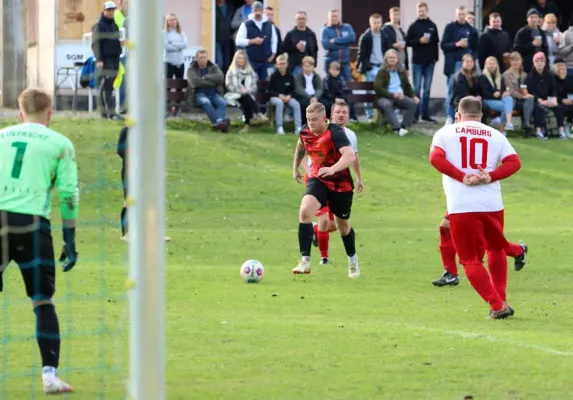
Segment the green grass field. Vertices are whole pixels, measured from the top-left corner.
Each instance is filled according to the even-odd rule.
[[[366,186],[364,193],[356,196],[352,216],[363,275],[357,280],[349,280],[343,246],[337,234],[331,235],[332,266],[318,266],[318,252],[313,249],[314,272],[309,277],[293,277],[290,270],[298,263],[297,216],[302,189],[290,176],[295,136],[277,137],[273,134],[219,135],[199,125],[171,122],[168,134],[167,234],[174,240],[167,247],[167,399],[181,399],[413,399],[460,399],[471,394],[475,400],[516,399],[567,399],[572,397],[573,344],[571,244],[573,240],[571,209],[573,205],[573,142],[512,139],[523,161],[523,170],[503,184],[508,239],[530,245],[528,264],[522,272],[509,271],[509,298],[517,313],[512,320],[486,321],[488,308],[463,278],[458,288],[435,288],[429,283],[441,274],[437,228],[446,206],[439,175],[426,161],[431,139],[426,136],[395,137],[356,127]],[[124,285],[127,268],[127,245],[119,240],[118,218],[123,200],[119,181],[120,161],[114,150],[120,126],[98,121],[56,121],[52,127],[69,135],[76,145],[81,179],[81,223],[77,233],[80,262],[71,273],[58,275],[57,302],[63,338],[61,374],[77,389],[73,399],[122,399],[126,395],[128,322]],[[2,300],[0,399],[18,400],[42,396],[38,356],[34,335],[34,317],[15,265],[8,268]],[[263,262],[266,274],[262,284],[246,285],[239,277],[239,265],[251,257]],[[53,233],[57,250],[61,244],[60,232]],[[54,206],[53,221],[59,221],[58,209]]]

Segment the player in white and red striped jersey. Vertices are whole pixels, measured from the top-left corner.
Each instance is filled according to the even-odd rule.
[[[504,219],[504,209],[500,181],[516,173],[522,167],[519,157],[505,136],[493,128],[481,123],[482,113],[481,101],[475,97],[467,96],[460,101],[457,114],[458,123],[444,127],[434,134],[430,156],[430,162],[443,176],[442,180],[447,202],[451,233],[455,249],[464,268],[468,280],[481,297],[490,305],[489,319],[501,319],[514,315],[514,310],[507,302],[506,296],[507,278],[507,261],[504,250],[509,245],[503,233]],[[482,262],[482,247],[488,252],[488,274]]]

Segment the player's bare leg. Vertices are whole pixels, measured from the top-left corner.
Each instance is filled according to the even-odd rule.
[[[351,278],[356,278],[360,276],[360,270],[359,266],[358,257],[356,253],[355,238],[355,234],[350,224],[350,219],[342,219],[338,217],[335,217],[336,224],[339,231],[341,235],[342,239],[348,258],[348,276]]]
[[[441,223],[439,228],[440,236],[440,241],[439,248],[444,269],[445,270],[440,278],[432,281],[432,285],[439,287],[448,286],[455,286],[459,284],[458,269],[457,271],[456,253],[451,236],[449,220],[445,217]]]
[[[298,232],[299,244],[299,249],[302,257],[300,263],[291,271],[295,274],[311,274],[311,269],[310,256],[312,244],[313,232],[312,220],[314,215],[321,207],[320,202],[312,195],[307,194],[302,198],[299,214],[299,228]]]

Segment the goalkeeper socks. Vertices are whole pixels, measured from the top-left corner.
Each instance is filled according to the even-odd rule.
[[[317,235],[318,247],[320,251],[322,259],[323,258],[328,258],[329,242],[329,238],[330,234],[328,231],[324,232],[317,230]]]
[[[341,236],[346,252],[348,256],[348,257],[352,257],[357,254],[356,253],[355,242],[355,234],[353,228],[351,228],[347,236]]]
[[[37,306],[34,310],[37,322],[36,329],[36,335],[41,355],[43,367],[51,367],[58,368],[60,351],[60,341],[59,324],[54,305],[52,304],[44,304]]]
[[[440,241],[439,248],[444,268],[446,271],[456,276],[458,275],[456,259],[456,253],[451,236],[450,229],[443,227],[439,227],[440,235]]]
[[[125,207],[123,207],[121,213],[120,219],[121,223],[122,235],[124,236],[126,235],[128,231],[127,218],[127,208]]]
[[[299,247],[301,256],[306,257],[310,257],[311,248],[312,244],[314,230],[313,229],[312,223],[299,223],[298,237],[299,241]]]

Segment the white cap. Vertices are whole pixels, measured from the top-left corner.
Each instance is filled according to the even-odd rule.
[[[106,1],[104,4],[103,9],[105,10],[112,9],[116,9],[117,7],[115,3],[116,2],[110,1]]]

